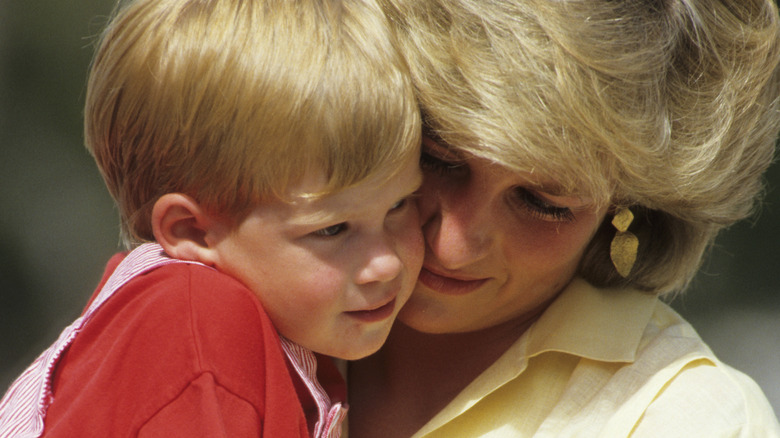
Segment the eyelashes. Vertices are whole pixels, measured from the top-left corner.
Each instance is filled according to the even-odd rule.
[[[575,216],[569,207],[561,207],[551,204],[528,189],[521,187],[517,187],[513,190],[516,201],[515,204],[520,208],[525,210],[529,213],[542,220],[558,222],[571,222],[575,220]]]
[[[465,163],[445,161],[423,150],[420,157],[420,166],[423,171],[433,172],[441,176],[447,176],[460,174],[467,175],[468,171],[468,167]]]
[[[313,234],[319,237],[332,237],[340,234],[347,229],[347,223],[341,223],[333,225],[314,231]]]
[[[400,200],[395,203],[390,209],[390,211],[392,211],[401,209],[406,206],[406,205],[409,201],[408,197]]]
[[[533,191],[521,186],[511,188],[507,196],[510,204],[522,214],[528,215],[536,219],[552,222],[571,222],[575,220],[575,216],[570,208],[552,204]],[[470,171],[466,161],[450,161],[437,156],[433,151],[426,148],[421,152],[420,161],[420,166],[423,172],[447,179],[456,180],[469,177]]]

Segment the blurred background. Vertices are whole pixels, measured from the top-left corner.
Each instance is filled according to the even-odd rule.
[[[77,318],[96,285],[108,258],[119,249],[118,214],[82,141],[82,111],[87,71],[95,42],[114,4],[113,0],[54,1],[32,0],[0,0],[0,395],[13,380],[44,349],[55,340],[62,329]],[[754,220],[734,226],[718,238],[717,245],[691,289],[671,304],[689,320],[722,360],[756,379],[780,415],[780,217],[780,165],[775,165],[768,174],[769,188],[764,208]]]

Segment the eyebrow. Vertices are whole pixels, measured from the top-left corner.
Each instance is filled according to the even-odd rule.
[[[336,209],[321,207],[313,207],[313,211],[302,213],[299,210],[304,206],[294,203],[290,204],[291,208],[296,209],[295,213],[285,220],[288,225],[298,227],[311,227],[324,226],[329,224],[342,222],[347,220],[351,213],[349,208],[343,209]],[[421,186],[423,182],[423,177],[421,172],[417,172],[412,184],[409,184],[399,197],[399,200],[413,195]],[[302,201],[315,202],[317,200],[306,199]],[[349,205],[355,205],[351,201]],[[319,199],[326,199],[327,197]]]
[[[286,220],[287,223],[292,226],[317,226],[331,223],[336,221],[340,222],[340,212],[328,211],[327,212],[322,208],[318,208],[311,212],[302,214],[298,212]]]
[[[450,146],[450,144],[443,141],[440,137],[433,135],[423,134],[423,138],[427,138],[432,141],[435,145],[428,145],[427,148],[435,148],[438,153],[445,155],[443,158],[450,160],[457,161],[464,161],[463,157],[461,157],[461,151],[454,147]],[[425,142],[423,139],[423,145]]]
[[[552,196],[559,197],[576,197],[576,195],[565,190],[564,190],[562,186],[556,183],[544,182],[536,182],[528,180],[528,183],[531,189],[539,191]]]

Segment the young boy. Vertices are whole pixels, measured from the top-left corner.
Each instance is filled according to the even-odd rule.
[[[422,180],[418,167],[419,117],[403,62],[397,55],[383,15],[370,0],[134,0],[119,10],[104,34],[90,73],[85,114],[85,139],[120,210],[124,237],[137,249],[111,258],[101,283],[83,315],[13,384],[0,404],[0,436],[132,436],[242,437],[339,436],[345,390],[334,365],[313,353],[353,360],[370,354],[383,344],[397,312],[410,294],[422,261],[423,249],[416,205],[410,199]]]

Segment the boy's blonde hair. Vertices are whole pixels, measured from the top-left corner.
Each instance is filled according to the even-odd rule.
[[[284,198],[287,187],[311,171],[325,171],[329,181],[320,196],[354,185],[380,170],[396,168],[419,149],[419,114],[404,61],[399,57],[387,22],[378,7],[369,0],[134,0],[119,8],[103,35],[92,65],[87,92],[85,115],[85,139],[119,208],[126,242],[152,241],[151,210],[159,196],[173,191],[190,195],[211,211],[237,220],[250,208],[271,197]]]
[[[620,277],[610,263],[609,245],[615,231],[609,215],[585,254],[579,273],[597,286],[629,285],[657,293],[684,289],[698,268],[704,253],[719,230],[750,214],[762,189],[761,176],[771,162],[780,118],[777,110],[779,45],[778,11],[772,0],[504,0],[383,0],[383,4],[397,28],[427,124],[448,145],[513,169],[556,180],[572,193],[594,198],[598,204],[631,206],[637,218],[631,229],[640,239],[638,260],[627,280]]]

